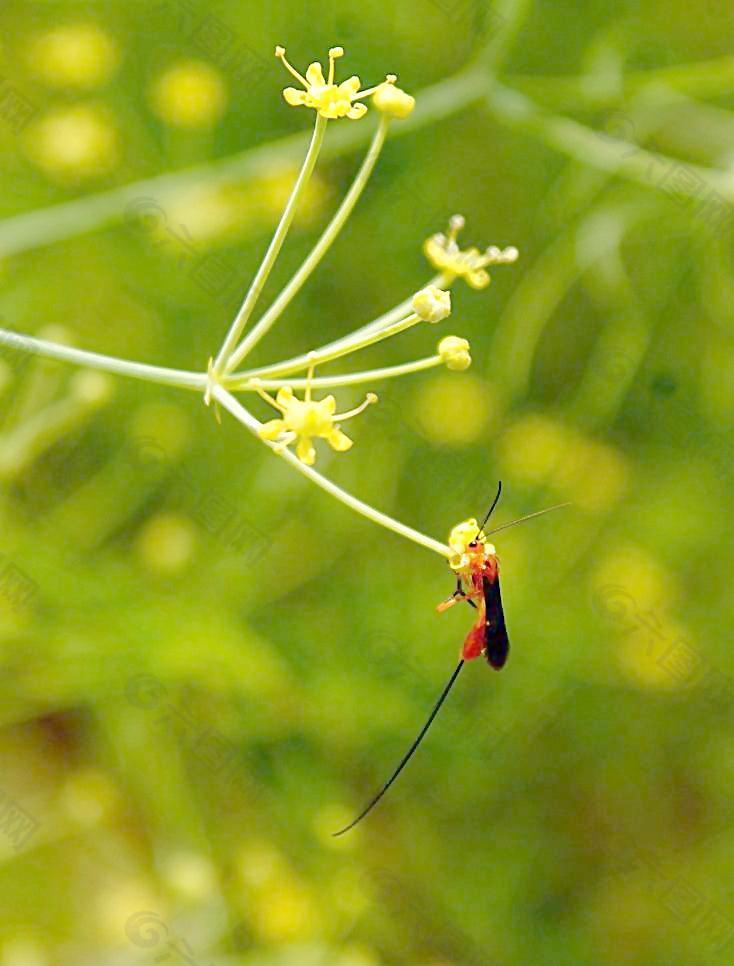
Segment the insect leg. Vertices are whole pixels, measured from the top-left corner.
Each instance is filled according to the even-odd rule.
[[[459,601],[461,600],[465,600],[474,608],[476,608],[476,604],[466,593],[463,589],[462,584],[461,577],[457,577],[457,585],[452,595],[438,605],[437,606],[437,611],[441,612],[451,607]]]

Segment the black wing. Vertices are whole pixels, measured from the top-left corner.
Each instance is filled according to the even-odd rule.
[[[486,575],[483,579],[483,588],[486,611],[485,644],[485,656],[489,664],[496,670],[500,670],[506,662],[510,647],[504,617],[500,589],[499,576],[492,583]]]

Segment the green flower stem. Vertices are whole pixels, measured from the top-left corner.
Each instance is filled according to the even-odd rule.
[[[366,337],[393,324],[411,311],[413,295],[384,314],[345,336],[314,350],[317,355],[339,350],[341,355],[348,354],[340,351],[345,349],[349,352],[362,348]],[[306,369],[311,363],[311,352],[303,354],[281,362],[231,374],[230,378],[238,381],[227,385],[239,384],[243,380],[253,377],[278,377]],[[447,286],[444,275],[436,275],[423,286],[437,285],[440,289]]]
[[[297,179],[270,244],[246,295],[245,299],[230,328],[215,361],[214,372],[221,373],[244,328],[247,323],[281,249],[296,212],[297,207],[314,169],[323,141],[327,123],[327,119],[318,114],[316,120],[310,144]]]
[[[35,459],[50,447],[63,435],[72,431],[95,408],[74,397],[59,400],[46,406],[24,421],[0,441],[0,479],[5,480],[14,478],[26,468]]]
[[[417,314],[413,313],[391,325],[373,332],[364,336],[357,345],[350,346],[310,353],[308,365],[319,365],[336,360],[359,349],[365,348],[403,332],[424,321]]]
[[[27,353],[124,376],[164,385],[170,385],[189,390],[204,391],[207,385],[207,378],[206,374],[149,365],[78,349],[0,328],[0,344]]]
[[[441,365],[443,361],[439,354],[413,362],[338,376],[313,378],[310,382],[305,378],[291,378],[262,380],[257,377],[245,379],[240,383],[227,383],[227,389],[242,391],[255,391],[259,388],[269,390],[275,390],[287,385],[294,389],[305,389],[309,384],[314,389],[329,389],[378,381],[414,373]]]
[[[648,152],[634,143],[607,135],[567,117],[546,112],[526,96],[496,83],[486,94],[486,103],[491,113],[501,122],[530,133],[558,152],[568,156],[585,166],[590,166],[637,183],[648,189],[654,188],[661,190],[665,185],[663,174],[682,165],[689,174],[693,174],[709,188],[713,189],[728,201],[734,200],[734,188],[729,172],[678,160],[659,153]],[[676,183],[676,191],[687,194],[694,198],[700,194],[700,184],[695,178],[679,179]]]
[[[654,83],[664,96],[666,90],[697,98],[720,97],[734,90],[734,56],[726,55],[715,59],[655,69],[626,71],[620,79],[620,84],[604,87],[590,83],[588,76],[536,76],[512,75],[508,80],[512,86],[544,103],[551,103],[556,110],[577,110],[581,107],[596,109],[611,107],[626,102],[631,95],[637,94]]]
[[[450,557],[452,552],[449,547],[407,526],[379,511],[348,493],[312,468],[303,463],[287,448],[278,449],[277,444],[260,438],[259,433],[261,423],[227,391],[220,385],[215,385],[212,392],[214,398],[256,437],[299,472],[329,494],[351,509],[369,520],[446,558]]]
[[[232,353],[226,363],[224,371],[228,373],[239,365],[269,330],[287,307],[325,255],[333,243],[355,207],[373,171],[385,141],[389,126],[389,119],[383,115],[373,137],[370,147],[360,168],[352,184],[335,214],[316,244],[303,263],[270,307]]]

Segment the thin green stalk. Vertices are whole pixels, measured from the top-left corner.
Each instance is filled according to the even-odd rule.
[[[244,379],[240,382],[226,382],[227,388],[233,391],[255,391],[259,388],[270,390],[275,390],[287,385],[294,389],[306,389],[309,384],[314,389],[329,389],[366,383],[372,383],[421,371],[441,365],[443,361],[439,354],[413,362],[337,376],[313,378],[310,382],[305,378],[261,379],[257,377]]]
[[[362,347],[365,337],[389,326],[405,316],[412,309],[412,295],[401,303],[382,315],[345,336],[317,348],[314,352],[320,354],[344,349],[352,351]],[[277,377],[308,368],[311,363],[311,353],[304,353],[281,362],[231,374],[230,378],[238,380],[251,378],[256,376]],[[436,275],[422,287],[435,285],[442,289],[448,286],[443,275]]]
[[[515,42],[533,5],[532,0],[495,0],[488,15],[488,27],[490,36],[483,50],[479,53],[478,60],[495,76],[500,72]]]
[[[338,209],[316,244],[299,269],[290,280],[270,307],[232,353],[226,363],[224,371],[228,373],[238,366],[269,330],[287,307],[326,254],[354,209],[373,171],[385,141],[389,126],[389,118],[383,114],[364,160],[351,186]]]
[[[309,366],[314,366],[333,361],[357,350],[365,348],[403,332],[424,321],[416,313],[411,314],[387,327],[373,332],[365,336],[357,345],[324,351],[316,351],[309,354]]]
[[[444,557],[449,558],[452,552],[449,547],[415,530],[384,514],[353,496],[323,476],[311,467],[303,463],[287,448],[278,448],[277,444],[261,439],[261,441],[303,475],[339,501],[367,519]],[[228,392],[220,385],[214,385],[212,392],[214,398],[255,436],[259,439],[260,422]]]
[[[4,345],[22,352],[50,358],[80,366],[84,366],[118,375],[122,375],[158,384],[176,386],[187,390],[204,391],[207,385],[207,378],[206,374],[149,365],[78,349],[0,328],[0,345]]]
[[[215,361],[214,372],[221,373],[244,328],[247,323],[281,249],[295,214],[297,206],[313,172],[323,141],[327,123],[327,119],[317,114],[311,141],[297,179],[265,256],[251,284],[244,301],[232,324]]]
[[[60,436],[71,431],[90,411],[90,407],[85,405],[81,400],[72,397],[58,400],[41,409],[4,436],[0,444],[0,479],[5,480],[10,479],[18,474],[35,459],[57,441]]]
[[[720,97],[734,90],[734,56],[726,55],[716,59],[647,70],[634,70],[623,73],[620,86],[603,88],[590,84],[587,76],[537,76],[513,75],[506,79],[512,87],[544,103],[551,103],[555,110],[597,109],[614,106],[654,84],[663,92],[665,88],[671,91],[697,98]]]

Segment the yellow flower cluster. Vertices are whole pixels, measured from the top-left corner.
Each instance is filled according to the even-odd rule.
[[[335,61],[344,55],[343,47],[334,47],[329,50],[328,77],[324,78],[322,65],[316,61],[310,64],[304,77],[286,59],[284,46],[276,46],[275,54],[303,88],[288,87],[283,90],[284,99],[290,106],[306,106],[314,109],[325,119],[336,119],[340,118],[359,119],[367,113],[367,106],[360,102],[373,95],[375,107],[388,116],[399,118],[407,117],[412,111],[415,101],[411,96],[393,86],[398,78],[393,74],[387,75],[384,82],[366,90],[361,90],[361,81],[355,74],[339,84],[335,83]]]
[[[337,414],[335,396],[329,395],[319,401],[311,399],[311,386],[307,385],[304,400],[297,399],[291,386],[285,386],[278,391],[277,396],[273,398],[260,388],[259,393],[266,401],[280,412],[281,416],[264,423],[259,430],[261,438],[270,441],[279,441],[279,446],[283,448],[296,441],[296,456],[307,465],[314,465],[316,454],[312,439],[323,437],[336,452],[343,452],[351,448],[353,442],[341,429],[339,424],[359,414],[370,404],[377,402],[377,396],[370,392],[361,405],[345,413]],[[313,373],[313,366],[309,372],[309,384]]]
[[[481,289],[487,286],[491,280],[486,268],[491,265],[510,264],[517,260],[518,250],[512,246],[502,250],[492,245],[482,252],[475,246],[461,251],[457,241],[458,232],[464,227],[465,222],[463,216],[455,215],[450,220],[447,232],[434,234],[424,243],[424,252],[433,266],[442,272],[449,285],[456,277],[463,277],[472,288]]]

